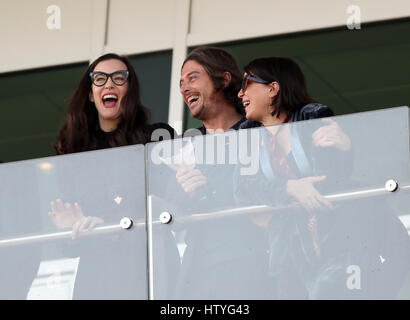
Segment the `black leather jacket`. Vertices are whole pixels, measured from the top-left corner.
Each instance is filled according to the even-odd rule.
[[[290,122],[293,122],[307,120],[334,116],[333,110],[324,105],[317,103],[309,103],[299,110],[291,115]],[[258,122],[250,120],[246,120],[240,125],[239,129],[244,129],[263,126]]]

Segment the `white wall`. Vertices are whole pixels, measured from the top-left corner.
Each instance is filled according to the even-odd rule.
[[[387,2],[380,0],[311,0],[307,1],[299,0],[191,0],[191,9],[187,11],[186,5],[190,0],[15,0],[7,0],[2,3],[0,14],[0,38],[1,48],[0,73],[91,60],[102,53],[111,51],[126,54],[135,54],[170,49],[181,46],[181,39],[189,46],[242,39],[346,25],[349,14],[345,11],[349,5],[354,4],[360,6],[362,23],[410,16],[410,0],[391,0]],[[58,5],[61,9],[61,30],[49,30],[46,23],[50,16],[46,11],[49,5]],[[186,35],[178,38],[175,33],[181,29],[181,14],[190,16],[187,21],[190,21]],[[107,16],[107,4],[110,9]]]
[[[0,40],[1,46],[0,73],[86,61],[91,61],[105,52],[114,52],[122,54],[136,54],[173,49],[169,118],[169,122],[179,133],[182,129],[183,111],[183,103],[179,93],[178,82],[181,64],[185,57],[188,47],[213,43],[238,40],[339,26],[346,26],[350,14],[346,9],[351,5],[359,5],[361,23],[410,17],[410,0],[404,0],[317,0],[77,0],[1,0],[6,1],[0,8]],[[46,12],[49,5],[57,5],[61,10],[61,30],[51,30],[47,28],[47,21],[52,14]]]
[[[360,14],[362,23],[410,16],[410,0],[392,0],[388,1],[378,0],[254,0],[250,1],[238,0],[192,0],[191,26],[187,44],[191,46],[197,45],[258,37],[340,26],[345,26],[350,15],[346,9],[351,5],[357,5],[360,9]]]
[[[92,0],[74,0],[69,2],[60,0],[38,0],[34,1],[26,0],[13,0],[1,5],[0,16],[0,37],[1,49],[0,72],[20,70],[45,66],[63,64],[89,60],[91,49],[92,23],[95,18],[92,14]],[[48,29],[47,20],[51,15],[47,13],[47,9],[51,4],[58,5],[61,9],[61,29]]]
[[[146,52],[163,50],[172,48],[174,43],[174,36],[176,9],[174,0],[151,0],[147,1],[135,0],[111,0],[109,6],[108,30],[106,52],[112,51],[123,54],[141,53]]]

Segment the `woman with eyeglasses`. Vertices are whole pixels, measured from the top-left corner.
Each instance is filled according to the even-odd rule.
[[[156,136],[161,136],[165,139],[174,138],[175,132],[173,128],[164,123],[149,124],[149,112],[142,104],[140,100],[140,91],[138,78],[133,67],[128,58],[113,53],[109,53],[99,57],[90,65],[82,77],[78,87],[70,102],[65,123],[60,131],[55,148],[57,154],[65,154],[137,144],[144,144],[152,141],[151,135],[156,129]],[[57,225],[62,227],[73,226],[73,238],[77,237],[78,232],[87,228],[92,228],[97,224],[102,223],[102,219],[96,218],[84,217],[77,203],[70,207],[74,212],[68,221],[61,219],[57,213],[65,211],[65,206],[59,198],[55,202],[51,202],[51,209],[50,216]]]
[[[169,131],[171,138],[176,133],[169,125],[161,123],[149,125],[149,111],[141,104],[139,82],[136,74],[129,60],[125,57],[111,53],[102,56],[95,60],[88,68],[81,79],[79,85],[70,102],[65,123],[60,131],[55,148],[58,154],[64,154],[136,144],[144,144],[151,141],[151,134],[155,129],[162,128]]]
[[[112,155],[101,153],[102,161],[94,166],[85,165],[77,168],[69,162],[64,162],[65,167],[58,170],[62,173],[60,185],[61,198],[51,202],[50,218],[59,229],[72,229],[72,241],[63,247],[64,253],[70,256],[80,256],[79,270],[77,274],[74,291],[74,299],[127,299],[144,298],[146,281],[142,270],[133,270],[136,260],[144,258],[143,249],[136,258],[136,253],[127,252],[125,234],[104,237],[99,235],[81,238],[82,232],[91,231],[97,226],[118,224],[123,217],[133,217],[136,203],[145,197],[134,193],[135,182],[129,180],[136,172],[130,172],[136,168],[122,168],[122,163],[108,163]],[[169,139],[174,137],[175,131],[165,123],[149,124],[149,111],[141,104],[139,83],[136,73],[128,58],[111,53],[97,58],[85,72],[70,102],[65,123],[60,131],[55,148],[59,155],[138,144],[145,144],[154,140],[154,132],[156,138]],[[140,243],[134,245],[135,252],[142,245],[145,249],[144,231],[140,230],[135,234],[129,233],[128,237],[139,237]],[[65,183],[68,177],[78,177],[78,184]],[[109,175],[117,175],[111,184]],[[142,286],[133,286],[138,281]],[[99,180],[100,175],[107,175]],[[117,183],[123,178],[122,184]]]

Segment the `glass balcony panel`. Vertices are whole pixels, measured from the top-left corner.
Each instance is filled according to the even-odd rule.
[[[370,299],[410,297],[410,258],[409,219],[410,215],[409,128],[409,110],[406,106],[384,110],[264,127],[166,141],[147,145],[148,211],[152,266],[150,297],[156,299]]]
[[[3,186],[0,195],[0,256],[3,261],[0,274],[0,294],[2,299],[147,299],[147,244],[145,222],[146,211],[144,155],[144,146],[125,147],[9,163],[0,165],[0,175]],[[120,223],[125,216],[133,221],[132,228],[124,229]],[[78,230],[73,240],[74,230]]]

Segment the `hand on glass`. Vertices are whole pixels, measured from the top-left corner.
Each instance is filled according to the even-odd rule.
[[[322,209],[326,207],[332,209],[333,207],[331,203],[325,198],[320,194],[314,186],[314,183],[322,181],[326,179],[326,176],[314,176],[295,180],[288,180],[286,188],[286,192],[295,199],[296,199],[299,204],[309,212],[316,210]]]
[[[207,183],[207,178],[202,174],[200,170],[196,169],[189,165],[182,166],[177,170],[176,177],[178,182],[187,194],[188,193],[192,198],[195,194],[195,190],[199,187]]]
[[[313,141],[313,145],[317,147],[335,147],[342,151],[349,151],[351,148],[351,142],[349,137],[345,134],[337,123],[333,120],[329,118],[325,118],[321,121],[327,124],[321,127],[315,131],[312,135]]]
[[[51,212],[48,213],[50,217],[53,222],[59,229],[72,228],[72,239],[74,239],[79,235],[77,234],[87,228],[90,232],[98,223],[104,223],[103,219],[97,217],[85,216],[84,215],[81,208],[76,202],[73,207],[69,202],[64,204],[60,198],[55,201],[51,201]]]

